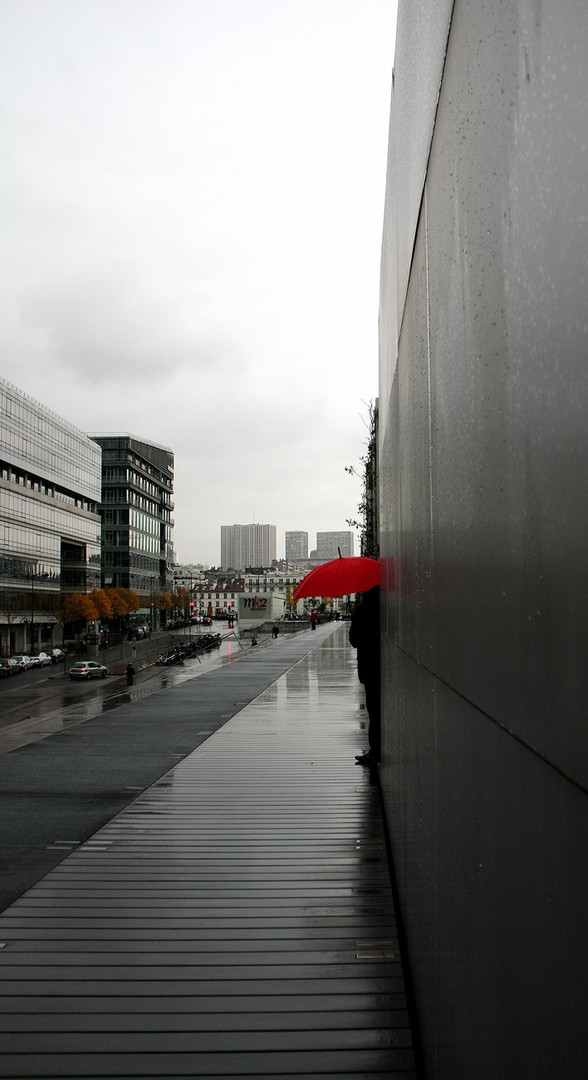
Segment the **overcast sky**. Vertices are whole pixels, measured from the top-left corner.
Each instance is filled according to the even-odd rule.
[[[0,7],[0,295],[0,374],[88,433],[131,432],[175,451],[175,544],[178,561],[220,563],[220,524],[264,522],[278,527],[278,556],[283,555],[284,530],[305,529],[314,548],[317,530],[341,530],[356,515],[361,486],[344,469],[359,464],[367,440],[367,404],[377,396],[378,288],[396,10],[395,0],[1,0]]]

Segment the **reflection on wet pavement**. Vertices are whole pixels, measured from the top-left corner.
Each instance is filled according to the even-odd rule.
[[[219,649],[185,660],[182,665],[163,668],[154,665],[139,672],[134,688],[121,687],[123,676],[114,679],[76,685],[64,680],[63,687],[52,688],[52,694],[47,694],[47,684],[30,685],[20,693],[10,695],[10,703],[5,702],[9,711],[0,722],[0,754],[38,740],[129,703],[134,702],[191,679],[237,659],[244,652],[234,636],[223,640]]]

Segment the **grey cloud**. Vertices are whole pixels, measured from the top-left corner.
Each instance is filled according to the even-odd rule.
[[[77,377],[97,383],[106,383],[115,375],[119,378],[141,375],[167,382],[175,371],[189,370],[192,375],[206,375],[214,359],[221,357],[225,370],[236,368],[237,363],[231,343],[224,332],[215,332],[202,316],[200,327],[197,311],[174,307],[162,289],[127,269],[115,266],[95,272],[88,272],[44,287],[43,291],[29,296],[23,307],[23,317],[26,324],[45,340],[47,351],[59,369],[65,372],[75,370]]]

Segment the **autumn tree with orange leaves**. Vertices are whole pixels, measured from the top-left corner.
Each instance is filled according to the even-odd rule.
[[[118,630],[120,631],[124,617],[132,612],[137,612],[140,603],[138,594],[133,590],[122,587],[115,587],[104,591],[111,605],[112,613],[112,617]]]
[[[77,636],[81,633],[86,623],[98,619],[98,609],[89,595],[77,592],[67,595],[64,599],[60,614],[61,620],[65,625],[70,624]]]
[[[132,590],[124,588],[113,588],[108,590],[94,589],[88,594],[78,593],[69,594],[64,598],[60,615],[60,620],[65,624],[71,624],[76,634],[80,634],[86,623],[95,621],[99,619],[119,621],[131,612],[137,611],[140,602],[137,594]]]
[[[174,599],[172,595],[169,591],[157,592],[153,597],[153,607],[160,612],[161,615],[166,612],[174,610]]]
[[[176,610],[183,615],[188,614],[189,616],[189,608],[191,596],[187,589],[183,586],[179,586],[177,590],[172,595],[173,605]]]
[[[94,588],[89,595],[97,610],[99,619],[111,619],[113,615],[113,609],[111,599],[108,592],[103,589]]]

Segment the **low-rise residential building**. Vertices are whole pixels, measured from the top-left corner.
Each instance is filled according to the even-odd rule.
[[[212,579],[203,584],[199,584],[193,591],[194,616],[208,616],[214,618],[228,618],[236,613],[238,598],[243,592],[243,581],[240,577],[235,579],[216,580]]]
[[[289,590],[293,591],[304,576],[304,572],[299,570],[292,570],[280,571],[269,569],[247,573],[243,575],[244,592],[249,594],[254,593],[277,593],[286,596]]]

